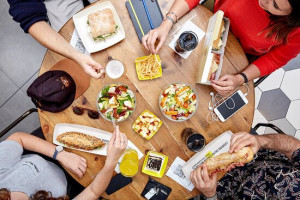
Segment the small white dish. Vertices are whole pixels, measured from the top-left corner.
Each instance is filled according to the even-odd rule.
[[[90,53],[96,52],[107,48],[119,42],[125,38],[125,32],[123,26],[119,17],[113,5],[110,1],[106,1],[104,2],[98,3],[81,11],[73,16],[73,20],[77,31],[87,51]],[[96,41],[95,42],[89,32],[89,28],[87,23],[87,19],[88,15],[97,11],[105,9],[106,8],[107,8],[111,9],[118,27],[117,33],[109,37],[104,40]]]

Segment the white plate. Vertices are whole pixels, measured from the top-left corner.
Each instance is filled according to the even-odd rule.
[[[112,133],[99,129],[91,127],[75,124],[64,123],[60,123],[55,125],[53,136],[53,143],[57,145],[60,145],[64,147],[77,150],[94,154],[103,155],[107,156],[107,144],[110,139],[112,135]],[[99,149],[91,150],[87,150],[79,149],[68,147],[65,145],[61,143],[56,140],[57,136],[61,134],[67,132],[71,132],[69,131],[79,132],[92,136],[94,136],[102,140],[105,144],[105,146]],[[139,159],[143,157],[143,153],[130,141],[128,141],[128,145],[127,148],[131,148],[137,150]]]
[[[106,2],[99,3],[83,10],[73,16],[73,20],[78,33],[85,47],[89,53],[91,53],[99,51],[109,47],[119,42],[125,38],[125,32],[123,26],[119,17],[114,7],[110,1],[104,1]],[[105,8],[109,8],[111,9],[119,29],[117,30],[116,34],[113,35],[109,37],[104,40],[98,41],[94,41],[88,30],[90,30],[88,28],[87,19],[88,15],[94,12],[105,9]]]

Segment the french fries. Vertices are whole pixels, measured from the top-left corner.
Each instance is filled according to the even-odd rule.
[[[150,54],[150,55],[146,57],[143,59],[139,59],[135,60],[137,71],[137,72],[142,79],[152,79],[157,77],[160,73],[161,63],[157,55]]]

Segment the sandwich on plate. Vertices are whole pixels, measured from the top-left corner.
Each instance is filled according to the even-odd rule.
[[[117,25],[113,14],[111,9],[107,8],[104,9],[90,14],[88,16],[87,24],[88,23],[90,30],[90,34],[93,38],[96,41],[100,40],[104,40],[109,37],[113,35],[117,32],[118,28],[118,25]]]

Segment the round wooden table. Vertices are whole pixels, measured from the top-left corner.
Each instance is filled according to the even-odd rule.
[[[103,86],[110,83],[119,82],[126,84],[135,92],[137,105],[133,114],[125,122],[118,123],[122,132],[126,133],[127,137],[144,153],[151,150],[163,153],[169,157],[168,165],[165,174],[177,156],[187,161],[194,153],[188,150],[181,138],[181,133],[184,128],[190,127],[196,130],[205,136],[207,142],[209,142],[222,133],[228,130],[235,132],[245,131],[249,132],[252,124],[254,109],[254,91],[253,82],[249,83],[250,88],[247,98],[249,103],[224,123],[220,122],[207,123],[206,117],[209,112],[208,105],[210,98],[209,92],[213,91],[212,87],[203,85],[195,84],[197,68],[200,61],[200,54],[204,39],[202,39],[198,46],[186,60],[177,55],[168,45],[172,38],[171,33],[159,54],[162,60],[163,72],[163,77],[149,81],[142,81],[138,80],[135,68],[134,60],[139,57],[150,54],[143,47],[139,41],[125,5],[125,1],[111,0],[120,17],[126,33],[126,38],[113,46],[99,52],[92,54],[92,56],[96,61],[105,66],[109,56],[119,60],[125,65],[125,73],[121,78],[114,80],[108,78],[102,79],[97,79],[91,78],[90,86],[86,92],[78,99],[74,101],[72,105],[87,107],[96,110],[96,101],[97,95]],[[158,103],[159,96],[163,89],[170,83],[183,82],[189,84],[195,89],[199,101],[199,105],[195,115],[190,119],[184,122],[173,122],[164,117],[159,108]],[[42,129],[45,136],[48,141],[52,141],[52,136],[54,128],[57,123],[70,123],[84,125],[112,132],[113,128],[112,123],[101,118],[98,120],[92,120],[86,115],[80,116],[73,114],[71,106],[69,108],[59,113],[52,113],[39,110],[39,115]],[[227,43],[222,71],[222,75],[227,74],[235,74],[243,70],[248,64],[247,59],[241,47],[231,32],[227,41]],[[150,110],[163,120],[163,125],[155,136],[148,141],[140,136],[132,130],[132,125],[135,120],[145,109]],[[142,173],[141,170],[144,159],[144,156],[139,163],[139,172],[134,178],[131,184],[109,196],[102,195],[110,199],[142,199],[141,194],[148,180],[148,175]],[[106,157],[68,149],[68,150],[86,158],[88,166],[87,170],[83,178],[79,179],[74,174],[70,173],[78,182],[84,186],[88,186],[92,181],[103,166]],[[181,19],[171,31],[173,32],[192,16],[198,15],[191,20],[205,32],[208,20],[212,13],[201,5],[199,5]],[[191,193],[169,177],[165,175],[160,179],[153,178],[173,189],[168,199],[187,199],[199,193],[195,188]],[[53,52],[48,50],[41,65],[40,75],[47,71],[63,57]],[[71,18],[59,32],[68,41],[70,41],[74,28],[74,24]],[[159,2],[163,13],[167,13],[174,0],[160,0]],[[82,103],[84,98],[88,101],[84,106]]]

